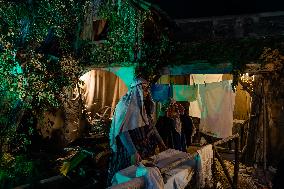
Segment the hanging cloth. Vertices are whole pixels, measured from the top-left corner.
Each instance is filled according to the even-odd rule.
[[[190,102],[189,113],[190,116],[194,117],[201,118],[202,107],[201,96],[200,98],[199,88],[199,84],[196,84],[195,87],[197,91],[196,100]]]
[[[189,115],[193,117],[196,117],[201,118],[201,112],[203,112],[203,108],[201,96],[199,89],[199,86],[206,86],[203,84],[207,84],[206,85],[210,83],[221,82],[223,74],[191,74],[190,85],[194,85],[196,88],[195,90],[197,91],[196,100],[192,101],[190,101]]]
[[[197,96],[197,87],[192,85],[173,85],[173,98],[177,101],[185,101],[192,102],[196,100]]]
[[[154,84],[156,85],[152,85],[151,90],[152,97],[154,101],[159,102],[164,102],[168,100],[170,97],[171,99],[171,86],[168,84]]]
[[[222,80],[222,78],[223,74],[192,74],[191,77],[191,85],[193,81],[196,84],[201,84],[208,83],[206,84],[210,83],[221,82]]]
[[[202,108],[200,124],[200,130],[204,132],[208,133],[218,138],[225,138],[232,135],[233,119],[233,112],[234,108],[235,94],[231,88],[231,79],[226,81],[206,84],[207,85],[199,85],[199,90],[201,98]]]

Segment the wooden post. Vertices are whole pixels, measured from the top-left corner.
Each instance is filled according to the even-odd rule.
[[[266,129],[267,128],[266,119],[267,114],[266,111],[266,103],[265,88],[265,78],[263,78],[263,84],[262,82],[263,92],[262,90],[263,94],[262,93],[263,101],[263,154],[264,170],[268,169],[267,168],[267,165],[266,152],[267,154],[266,149],[266,142],[267,138]]]
[[[233,184],[233,189],[237,189],[238,187],[238,180],[239,164],[239,137],[238,137],[236,138],[235,139],[235,162],[234,169]]]

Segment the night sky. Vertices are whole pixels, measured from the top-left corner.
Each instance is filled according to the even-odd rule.
[[[252,13],[266,12],[275,11],[284,11],[284,0],[148,0],[158,5],[165,11],[173,18],[185,18],[202,17],[215,16],[230,15],[234,15]]]

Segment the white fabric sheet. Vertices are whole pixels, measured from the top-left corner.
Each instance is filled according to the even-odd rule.
[[[189,158],[189,154],[188,154],[185,152],[180,151],[173,149],[167,149],[167,150],[162,152],[157,155],[152,156],[151,158],[156,165],[156,166],[160,168],[164,168],[173,163],[180,160],[187,158]]]
[[[195,85],[196,89],[197,87],[197,91],[196,100],[191,102],[190,101],[189,114],[190,116],[195,117],[201,118],[202,106],[201,98],[199,92],[199,85]]]
[[[144,179],[145,177],[146,183],[146,187],[144,188],[149,189],[164,189],[164,183],[163,178],[158,168],[156,167],[147,167],[148,172],[145,176]]]
[[[231,81],[227,80],[229,81],[224,81],[215,83],[211,83],[206,85],[200,85],[199,88],[201,98],[202,108],[200,124],[200,130],[203,132],[208,133],[218,138],[225,138],[232,135],[233,119],[233,112],[234,108],[235,94],[231,88]]]
[[[193,84],[203,84],[207,83],[205,84],[216,82],[221,82],[222,80],[222,78],[223,74],[193,74],[192,73],[191,78],[190,84],[192,85]]]
[[[190,85],[195,85],[196,89],[197,87],[197,92],[196,99],[195,101],[191,101],[190,104],[189,115],[193,117],[196,117],[201,118],[201,113],[203,110],[203,108],[200,95],[199,86],[203,86],[204,84],[208,85],[207,84],[218,82],[221,82],[223,74],[192,74],[191,77],[190,81]]]
[[[193,166],[194,168],[195,163],[193,160],[189,160],[180,164],[176,167],[172,169],[166,174],[167,180],[167,181],[164,188],[167,189],[184,189],[188,184],[192,178],[194,171]]]

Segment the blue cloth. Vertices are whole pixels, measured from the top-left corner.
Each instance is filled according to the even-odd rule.
[[[154,101],[158,102],[162,102],[166,101],[170,98],[172,97],[172,93],[171,86],[168,84],[154,84],[156,85],[152,85],[151,90],[152,97]]]

